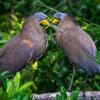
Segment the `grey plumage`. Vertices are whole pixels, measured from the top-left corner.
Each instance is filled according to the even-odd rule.
[[[80,67],[90,75],[95,73],[100,72],[100,65],[95,62],[96,61],[90,58],[93,57],[96,57],[96,48],[94,43],[92,39],[87,33],[82,30],[76,21],[73,17],[66,13],[59,12],[55,14],[54,17],[60,19],[60,23],[58,24],[59,28],[64,32],[56,32],[56,40],[58,45],[64,50],[65,54],[72,62],[77,64],[81,66]],[[88,56],[92,56],[90,57]]]
[[[40,27],[39,22],[41,20],[46,18],[47,16],[44,14],[40,12],[38,12],[28,17],[24,24],[20,33],[15,36],[3,46],[0,50],[0,70],[5,70],[15,73],[17,71],[22,69],[28,61],[33,60],[39,59],[45,52],[46,50],[47,42],[44,30]]]

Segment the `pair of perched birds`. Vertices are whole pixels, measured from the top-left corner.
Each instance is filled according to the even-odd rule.
[[[6,70],[14,73],[19,70],[20,70],[30,61],[39,59],[45,52],[47,47],[47,40],[45,32],[40,26],[40,24],[49,24],[54,27],[57,28],[56,36],[56,42],[65,53],[65,54],[69,59],[72,63],[80,65],[80,67],[86,71],[89,75],[99,72],[100,72],[100,65],[95,62],[95,61],[91,58],[96,57],[96,47],[92,39],[87,33],[82,30],[76,21],[73,17],[66,13],[58,12],[55,14],[53,19],[51,23],[48,19],[47,15],[44,14],[40,12],[38,12],[32,15],[33,16],[28,17],[23,26],[20,32],[20,33],[15,36],[3,46],[0,50],[0,70]],[[58,24],[59,30],[56,25]]]

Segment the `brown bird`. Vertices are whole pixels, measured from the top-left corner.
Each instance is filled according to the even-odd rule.
[[[55,36],[57,43],[60,47],[65,53],[65,54],[69,59],[69,60],[75,64],[77,64],[89,75],[91,75],[95,73],[100,72],[100,65],[98,64],[97,63],[94,59],[96,56],[96,47],[92,39],[87,33],[82,30],[76,21],[75,18],[66,13],[59,12],[55,14],[54,17],[53,23],[56,24],[58,24],[58,27],[63,31],[59,32],[60,31],[56,32],[56,38]]]
[[[47,15],[44,14],[40,12],[38,12],[34,14],[33,15],[28,17],[23,26],[20,32],[20,33],[15,36],[3,46],[0,50],[0,70],[10,71],[11,72],[15,73],[17,71],[22,69],[26,64],[28,62],[32,60],[36,60],[40,58],[45,52],[47,47],[47,42],[46,35],[44,31],[40,26],[41,23],[45,23],[47,21],[44,19],[47,19]]]

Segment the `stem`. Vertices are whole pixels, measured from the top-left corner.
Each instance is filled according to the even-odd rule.
[[[71,82],[68,90],[70,91],[72,87],[73,82],[75,74],[75,68],[74,64],[72,64],[73,68],[73,72]]]

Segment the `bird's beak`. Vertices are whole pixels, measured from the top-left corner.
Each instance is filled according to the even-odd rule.
[[[61,32],[59,33],[63,33],[63,32],[59,27],[52,23],[50,23],[50,26],[54,28],[55,30]]]
[[[50,19],[48,19],[49,26],[50,26],[55,29],[55,30],[60,32],[63,33],[63,32],[58,26],[54,25],[57,24],[61,21],[57,18],[53,20],[53,18]]]
[[[48,21],[49,17],[48,16],[44,19],[39,21],[39,24],[46,25],[50,26],[49,25],[49,22]]]
[[[61,32],[62,34],[62,30],[54,24],[57,24],[61,21],[59,19],[55,18],[54,20],[49,18],[50,17],[46,17],[46,18],[40,21],[39,23],[45,25],[50,26],[56,30],[57,31]]]
[[[48,16],[44,19],[39,21],[39,24],[46,25],[48,25],[49,26],[51,22],[56,25],[60,22],[60,19],[56,18],[57,17],[52,17],[51,20]],[[50,23],[49,24],[49,22],[50,22]]]
[[[60,21],[60,19],[55,17],[52,17],[51,19],[53,24],[58,25]]]

